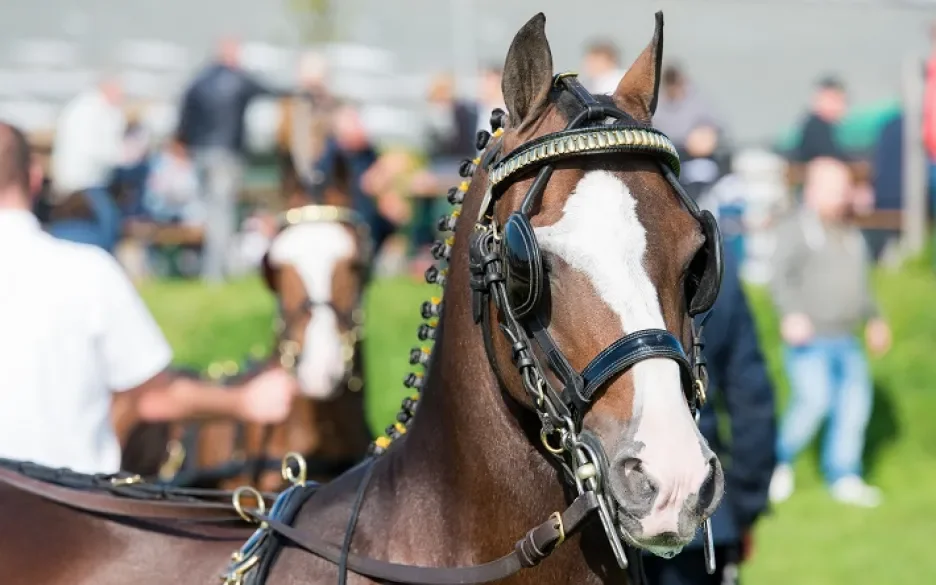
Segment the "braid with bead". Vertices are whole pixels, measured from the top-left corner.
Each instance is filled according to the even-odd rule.
[[[419,340],[428,344],[410,350],[409,361],[411,365],[418,366],[422,370],[409,373],[404,379],[404,385],[414,392],[403,400],[401,410],[397,413],[395,422],[386,428],[385,434],[379,437],[370,445],[369,454],[375,456],[384,453],[396,439],[405,434],[416,412],[421,391],[424,385],[424,377],[430,363],[431,351],[429,344],[434,341],[441,312],[441,306],[448,270],[442,263],[447,264],[454,244],[454,234],[434,243],[430,251],[437,262],[425,271],[425,278],[428,283],[438,285],[441,290],[440,294],[421,304],[420,313],[425,322],[420,325],[417,333]],[[448,191],[447,200],[455,208],[452,212],[441,217],[437,224],[438,231],[454,233],[466,192],[469,188],[471,179],[480,164],[480,157],[462,160],[458,172],[465,180]],[[506,112],[498,108],[492,111],[491,122],[493,134],[483,129],[477,133],[476,148],[482,152],[491,138],[501,136]]]

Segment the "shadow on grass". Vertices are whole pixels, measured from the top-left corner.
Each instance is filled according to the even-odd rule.
[[[897,412],[892,394],[875,382],[873,388],[873,408],[871,416],[866,432],[863,458],[864,474],[865,478],[873,475],[882,455],[888,448],[900,438],[901,430]],[[813,440],[808,450],[816,461],[821,461],[821,452],[828,428],[828,421],[825,421],[817,436],[818,440]]]
[[[899,439],[902,431],[897,410],[895,406],[893,394],[875,383],[874,388],[874,404],[871,418],[866,435],[866,443],[864,453],[864,463],[867,476],[873,474],[882,454],[886,452],[887,448]]]

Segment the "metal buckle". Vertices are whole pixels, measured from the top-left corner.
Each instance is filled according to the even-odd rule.
[[[705,385],[700,378],[696,378],[695,383],[696,396],[699,403],[699,407],[703,406],[706,402],[707,396]]]
[[[307,464],[303,456],[297,452],[288,452],[283,458],[281,466],[281,474],[284,480],[295,486],[302,486],[306,483],[307,477]],[[292,469],[289,463],[293,459],[299,468],[298,474],[294,474]]]
[[[246,574],[259,562],[259,557],[255,555],[250,556],[245,560],[242,553],[239,551],[232,554],[232,560],[235,564],[228,572],[220,576],[223,585],[243,585]]]
[[[111,481],[112,486],[117,487],[126,486],[143,483],[143,481],[140,475],[134,475],[124,478],[112,478]]]
[[[562,79],[569,77],[577,77],[579,73],[571,71],[564,72],[554,75],[554,86],[558,87]]]
[[[182,442],[176,439],[172,439],[167,446],[168,457],[158,470],[158,476],[160,480],[166,482],[170,481],[177,475],[185,461],[186,455],[186,450]]]
[[[551,514],[550,518],[555,520],[556,524],[556,528],[559,534],[559,538],[553,547],[553,551],[561,545],[564,541],[566,536],[565,533],[563,520],[560,512],[557,511]]]
[[[232,504],[235,510],[242,519],[249,523],[258,523],[256,520],[246,514],[240,500],[245,493],[253,496],[257,501],[257,507],[259,515],[264,515],[266,512],[266,503],[261,493],[255,488],[251,486],[240,486],[232,493]]]

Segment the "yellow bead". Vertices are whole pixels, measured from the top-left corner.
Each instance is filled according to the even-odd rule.
[[[395,423],[394,428],[401,434],[405,434],[407,431],[406,427],[405,427],[402,423],[399,422]]]
[[[385,436],[381,436],[375,440],[375,444],[378,448],[385,449],[391,444],[391,439]]]

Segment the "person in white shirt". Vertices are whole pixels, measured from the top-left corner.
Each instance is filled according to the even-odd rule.
[[[27,140],[17,128],[0,122],[0,378],[0,457],[23,460],[90,473],[112,473],[120,470],[121,448],[112,423],[112,406],[147,422],[209,417],[229,417],[270,424],[285,419],[297,389],[294,379],[280,368],[271,369],[241,387],[227,388],[174,376],[168,371],[173,353],[158,326],[116,260],[98,247],[57,239],[43,232],[31,209],[32,194],[41,186],[42,170],[33,162]]]
[[[591,42],[586,49],[582,70],[582,84],[591,92],[597,94],[613,94],[627,70],[619,66],[620,56],[617,46],[609,40],[598,39]]]
[[[52,184],[46,198],[55,211],[51,220],[46,227],[48,232],[59,238],[74,242],[93,244],[113,253],[122,233],[121,213],[109,189],[119,168],[131,162],[130,157],[136,153],[132,143],[126,139],[127,121],[122,108],[122,89],[115,79],[104,77],[97,86],[79,94],[64,107],[58,118],[51,156]]]
[[[121,106],[123,97],[121,86],[115,79],[105,78],[95,87],[76,96],[64,107],[57,120],[51,158],[52,183],[56,198],[66,197],[75,192],[95,188],[107,187],[116,168],[122,164],[130,152],[125,152],[125,137],[127,121]]]

